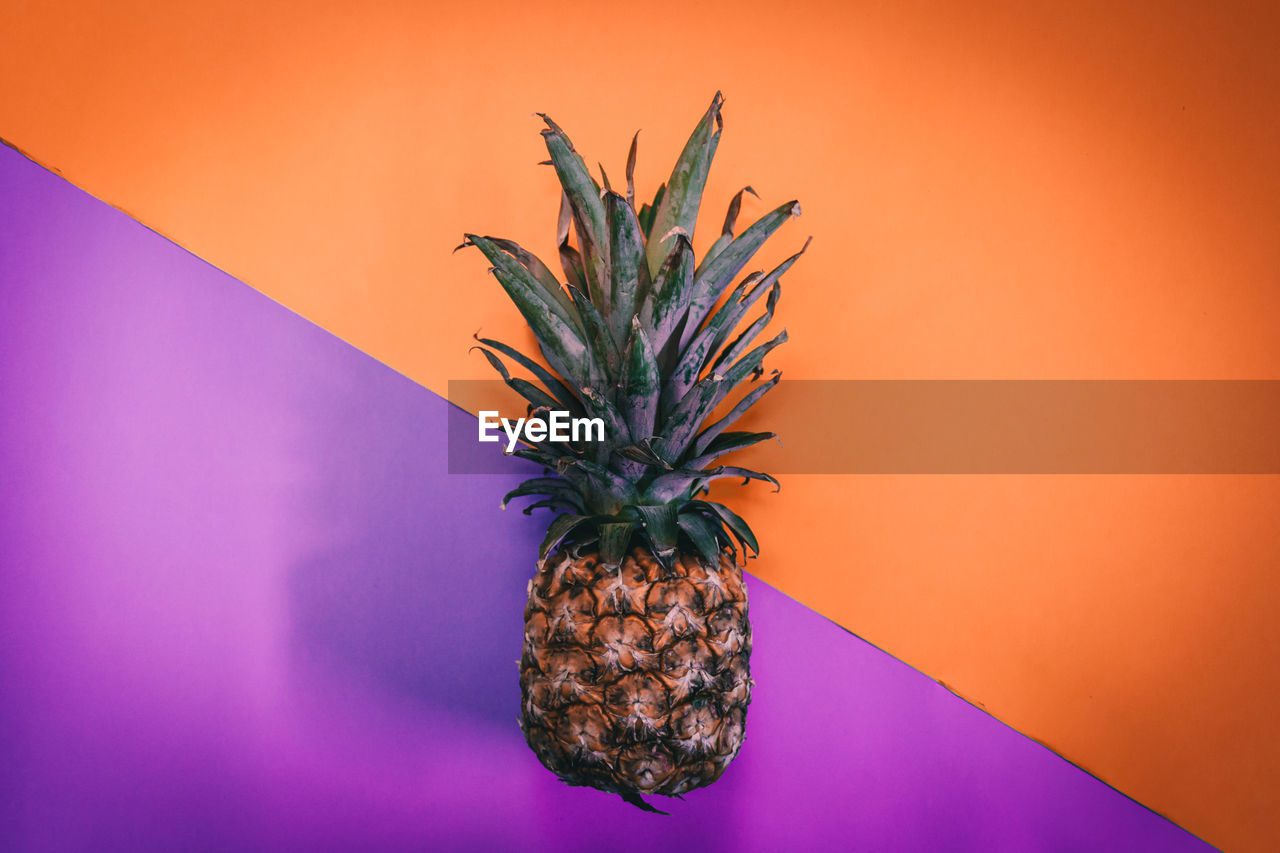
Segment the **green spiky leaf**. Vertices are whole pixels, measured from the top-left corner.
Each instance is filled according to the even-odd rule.
[[[603,387],[608,383],[608,377],[617,375],[619,354],[605,321],[597,309],[579,289],[569,285],[569,294],[581,318],[592,369],[586,386],[598,388]]]
[[[539,559],[543,560],[577,527],[584,524],[589,520],[589,516],[571,513],[566,513],[557,517],[549,527],[539,549]]]
[[[754,554],[759,554],[759,545],[748,523],[727,507],[720,503],[708,501],[694,501],[689,504],[691,509],[704,510],[716,517],[728,528],[744,547],[750,547]]]
[[[703,515],[695,512],[683,512],[678,515],[678,524],[680,529],[693,543],[698,552],[708,563],[713,565],[718,564],[720,549],[719,532],[718,525],[714,524]]]
[[[800,214],[799,202],[791,201],[782,205],[760,219],[733,241],[709,263],[705,264],[697,279],[694,297],[689,306],[689,322],[685,328],[682,346],[692,338],[707,315],[730,284],[768,238],[789,219]]]
[[[776,434],[771,432],[725,432],[714,438],[703,451],[695,451],[700,454],[688,461],[687,467],[696,469],[703,468],[718,458],[733,452],[750,447],[764,441],[777,438]]]
[[[661,388],[661,378],[655,356],[644,329],[637,318],[632,319],[632,332],[625,357],[622,381],[622,411],[628,426],[628,431],[635,441],[648,438],[654,434]]]
[[[721,386],[725,383],[722,377],[713,375],[698,382],[684,397],[666,420],[664,429],[654,445],[655,451],[664,459],[677,460],[681,458],[699,426],[712,412],[722,397]]]
[[[581,256],[577,249],[570,245],[569,234],[573,218],[573,214],[567,193],[562,192],[557,227],[557,244],[559,257],[568,283],[582,291],[587,292],[586,276]]]
[[[756,283],[748,293],[739,297],[737,289],[716,313],[708,323],[704,333],[710,334],[711,339],[705,350],[710,354],[719,351],[740,320],[760,296],[768,292],[806,251],[811,241],[807,239],[800,251],[786,259],[767,275]],[[698,341],[696,337],[690,346],[698,346]],[[747,284],[753,281],[752,276],[742,283]],[[741,299],[737,305],[733,304],[735,297]]]
[[[525,481],[505,495],[502,500],[501,506],[504,510],[513,498],[536,495],[544,495],[561,499],[575,504],[578,511],[582,512],[584,508],[581,502],[581,495],[564,478],[552,477],[536,477]]]
[[[625,172],[627,189],[626,199],[628,204],[634,211],[635,203],[634,174],[637,158],[638,139],[639,131],[637,131],[631,143],[626,163],[626,168]]]
[[[772,319],[780,294],[781,284],[775,284],[769,291],[765,312],[717,356],[711,367],[713,371],[720,366],[735,361],[767,325]]]
[[[744,193],[750,193],[753,197],[760,198],[751,186],[746,186],[733,197],[727,211],[721,235],[710,248],[700,264],[698,272],[708,263],[715,259],[734,239],[736,223]]]
[[[708,109],[690,137],[679,157],[666,186],[666,191],[661,200],[655,203],[655,213],[651,233],[660,237],[676,227],[693,237],[702,193],[719,140],[723,122],[720,112],[724,99],[717,91]],[[656,246],[651,239],[647,253],[650,272],[656,274],[664,262],[668,249],[659,242]]]
[[[547,116],[539,114],[549,126],[542,133],[558,177],[569,201],[575,224],[591,299],[602,312],[607,312],[609,304],[608,283],[608,251],[607,224],[599,187],[592,178],[584,162],[574,149],[567,136]]]
[[[633,507],[642,520],[644,533],[656,557],[665,565],[669,566],[678,544],[679,531],[676,508],[668,503],[657,505],[637,505]]]
[[[494,275],[515,303],[534,332],[544,356],[552,368],[562,375],[580,382],[591,378],[593,374],[593,365],[585,344],[576,329],[571,326],[524,282],[519,278],[510,276],[500,269],[494,269]]]
[[[563,305],[570,315],[573,315],[572,304],[562,285],[551,270],[535,255],[529,252],[513,241],[500,238],[487,237],[485,238],[512,256],[515,260],[532,274],[550,295]]]
[[[581,404],[577,397],[565,383],[541,365],[508,345],[494,339],[480,338],[477,334],[476,339],[480,344],[496,350],[506,355],[534,374],[557,400],[563,408],[572,414],[580,416],[583,411]]]
[[[712,443],[721,433],[735,422],[752,406],[777,385],[782,373],[775,371],[774,375],[762,385],[754,389],[742,398],[724,417],[705,429],[696,439],[694,443],[694,452],[700,455],[709,451]]]
[[[621,346],[630,334],[631,321],[650,290],[650,273],[645,258],[645,245],[635,213],[625,199],[615,193],[605,193],[605,206],[609,229],[611,292],[609,326],[614,340]]]
[[[694,293],[694,254],[692,245],[686,234],[675,232],[672,236],[670,252],[654,279],[649,298],[650,303],[641,314],[641,320],[649,332],[650,341],[657,355],[668,349],[668,340],[678,341],[678,332]]]
[[[600,556],[606,567],[613,568],[618,566],[626,554],[632,536],[635,530],[634,522],[626,522],[613,522],[605,523],[600,526]]]
[[[490,351],[481,348],[480,350],[489,363],[503,378],[506,384],[522,396],[535,408],[550,409],[557,409],[557,400],[548,393],[527,380],[512,377],[499,357]]]
[[[498,241],[491,238],[467,234],[463,245],[473,245],[480,249],[493,265],[497,269],[518,282],[524,292],[544,303],[564,324],[572,328],[577,326],[577,314],[567,296],[554,280],[548,285],[547,281],[541,279],[500,246]]]
[[[557,465],[557,472],[578,487],[584,496],[584,502],[588,509],[603,515],[617,514],[624,506],[636,504],[640,495],[631,481],[599,464],[585,459],[560,458]]]

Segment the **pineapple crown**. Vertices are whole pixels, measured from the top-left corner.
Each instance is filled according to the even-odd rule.
[[[531,442],[513,453],[545,466],[543,473],[505,495],[503,504],[520,495],[539,498],[525,508],[559,510],[540,548],[540,560],[558,548],[596,545],[605,564],[617,565],[638,537],[667,566],[681,548],[715,563],[723,549],[759,552],[757,540],[746,522],[723,504],[701,499],[712,481],[730,477],[778,482],[768,474],[714,463],[722,456],[774,437],[774,433],[728,431],[735,421],[780,381],[778,370],[762,383],[764,356],[786,340],[786,332],[752,347],[772,318],[780,295],[780,278],[804,252],[804,248],[768,273],[754,271],[729,288],[767,238],[801,209],[795,200],[779,206],[735,237],[735,226],[745,188],[732,197],[720,236],[698,262],[691,241],[708,172],[721,135],[723,98],[718,91],[653,201],[636,210],[633,180],[638,133],[626,159],[626,197],[613,189],[601,165],[602,189],[559,125],[543,114],[543,136],[562,189],[557,240],[565,284],[539,259],[510,240],[467,234],[461,248],[474,245],[490,260],[493,273],[531,327],[548,368],[504,343],[477,336],[480,350],[505,382],[528,402],[532,414],[553,410],[604,420],[604,442]],[[722,417],[709,422],[735,388],[752,386]],[[743,331],[731,337],[748,311],[764,297],[764,312]],[[511,376],[502,356],[525,368],[538,382]]]

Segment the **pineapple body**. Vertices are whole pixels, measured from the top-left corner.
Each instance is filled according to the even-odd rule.
[[[678,554],[666,567],[642,545],[631,550],[612,570],[594,551],[577,555],[569,548],[544,560],[530,585],[520,679],[522,694],[521,724],[527,741],[542,763],[567,783],[618,793],[629,799],[641,794],[677,795],[715,782],[740,750],[751,691],[750,669],[751,633],[742,571],[726,549],[717,565],[693,554]]]

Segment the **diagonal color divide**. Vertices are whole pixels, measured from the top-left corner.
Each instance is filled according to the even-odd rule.
[[[0,839],[7,850],[304,849],[596,850],[653,850],[671,842],[702,850],[846,849],[947,850],[1046,849],[1209,850],[1202,842],[757,579],[751,581],[757,687],[744,751],[721,783],[673,804],[671,819],[641,813],[614,797],[560,786],[525,749],[515,722],[522,600],[540,532],[531,520],[497,510],[498,496],[524,472],[514,463],[505,477],[448,475],[443,444],[447,420],[469,418],[438,397],[17,155],[0,150],[0,257],[4,257],[0,429],[0,564],[0,673],[10,687],[1,713],[6,742]]]

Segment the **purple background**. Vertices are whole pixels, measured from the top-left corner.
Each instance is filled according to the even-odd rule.
[[[7,149],[0,149],[0,750],[0,850],[274,849],[449,850],[779,850],[851,848],[910,850],[1202,850],[1210,847],[760,581],[751,580],[757,686],[743,752],[718,785],[664,805],[672,817],[646,815],[607,794],[564,786],[535,761],[516,727],[522,602],[543,520],[497,510],[500,496],[522,470],[512,463],[509,476],[449,476],[442,442],[448,420],[469,415]]]

